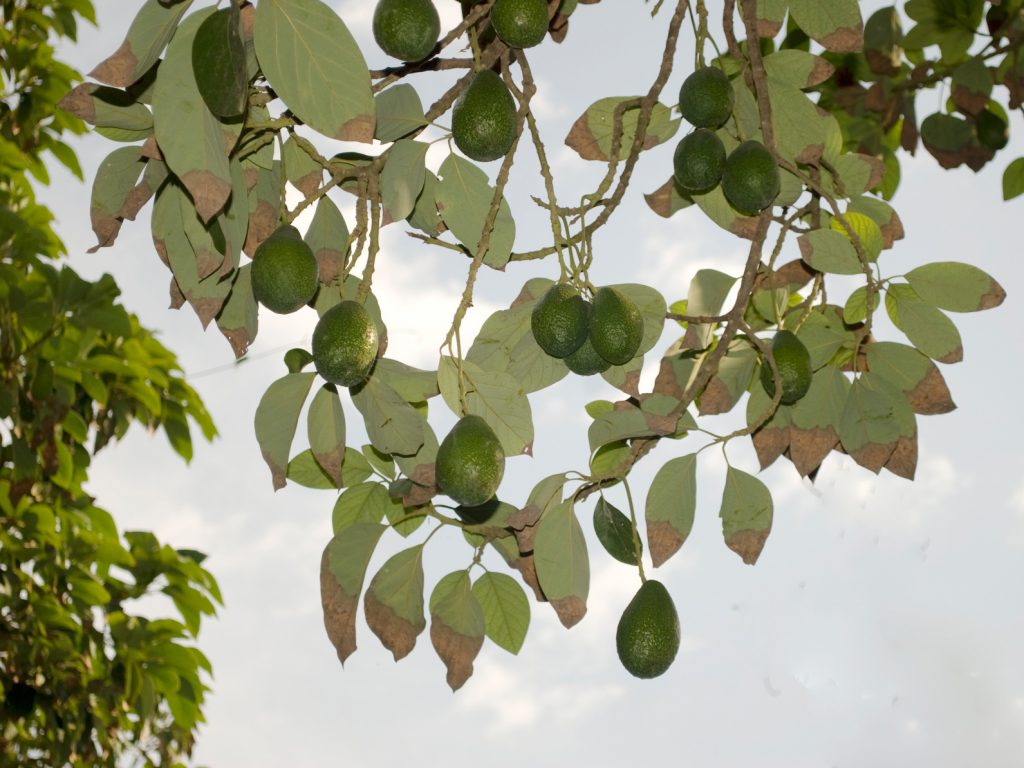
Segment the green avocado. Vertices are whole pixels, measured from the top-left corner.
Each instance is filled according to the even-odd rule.
[[[492,70],[486,69],[478,73],[454,105],[452,116],[452,133],[455,144],[470,159],[480,162],[487,162],[501,158],[510,150],[516,134],[516,110],[513,98],[499,75]]]
[[[634,301],[620,290],[606,286],[598,289],[594,297],[590,323],[589,339],[598,354],[613,365],[622,365],[633,359],[643,339],[644,328],[642,316]]]
[[[772,155],[760,142],[749,140],[739,145],[726,159],[722,177],[722,189],[730,205],[738,212],[744,215],[753,216],[770,206],[779,193],[781,181],[778,168]]]
[[[252,289],[257,301],[268,309],[279,314],[292,313],[310,302],[316,293],[319,282],[318,263],[311,249],[302,239],[297,229],[289,225],[283,225],[259,245],[253,256],[251,271]]]
[[[642,585],[624,611],[618,624],[616,635],[616,645],[619,658],[626,670],[636,677],[646,679],[656,677],[664,673],[674,661],[680,646],[680,628],[678,616],[672,598],[662,583],[655,580],[647,580]]]
[[[572,286],[563,283],[552,286],[536,304],[531,314],[531,331],[538,345],[551,357],[563,358],[577,350],[587,338],[590,307],[587,303]]]
[[[495,0],[490,12],[491,23],[497,36],[511,48],[521,49],[533,47],[542,42],[548,31],[548,3],[544,0]]]
[[[809,351],[795,334],[787,330],[779,330],[772,341],[772,355],[778,368],[782,387],[781,404],[792,405],[805,396],[811,385],[813,374]],[[775,394],[775,380],[770,366],[766,361],[761,368],[761,382],[767,394],[772,398]]]
[[[500,442],[492,429],[481,416],[469,415],[461,418],[440,444],[436,457],[435,470],[436,482],[442,492],[464,507],[478,507],[493,498],[502,480],[505,462],[505,454]]]
[[[698,128],[680,141],[675,150],[673,159],[674,169],[674,177],[679,187],[688,194],[703,194],[711,191],[720,183],[726,156],[725,148],[721,140],[713,131],[703,128]]]
[[[374,38],[380,48],[389,55],[406,62],[414,62],[421,61],[429,55],[437,44],[440,32],[440,22],[439,15],[431,0],[379,0],[373,15],[372,26]]]

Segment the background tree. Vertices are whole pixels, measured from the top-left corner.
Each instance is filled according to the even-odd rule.
[[[681,126],[664,91],[688,11],[702,68],[709,36],[708,9],[700,2],[653,9],[669,15],[662,63],[645,96],[602,99],[585,111],[566,141],[583,159],[604,163],[608,173],[578,205],[561,205],[530,103],[537,90],[526,55],[489,32],[492,3],[465,4],[463,20],[421,61],[370,72],[342,21],[319,0],[266,0],[186,13],[188,4],[146,3],[121,48],[92,73],[103,84],[79,86],[63,105],[121,140],[141,142],[111,154],[94,184],[94,229],[105,246],[137,200],[155,194],[153,233],[157,251],[172,271],[171,299],[217,325],[241,356],[257,332],[253,265],[241,262],[282,226],[316,207],[304,239],[317,260],[320,288],[312,303],[324,318],[347,301],[362,304],[375,320],[378,358],[367,379],[350,389],[372,443],[360,451],[347,447],[338,388],[328,380],[309,405],[309,449],[294,455],[290,445],[313,382],[316,351],[294,350],[285,357],[289,373],[269,389],[256,413],[256,431],[277,488],[288,480],[341,493],[334,509],[335,537],[325,550],[322,587],[327,629],[343,660],[354,648],[356,610],[370,557],[388,526],[407,537],[427,518],[438,524],[424,541],[391,557],[365,590],[366,621],[398,659],[410,651],[425,626],[422,551],[433,532],[449,525],[468,533],[470,565],[443,578],[431,595],[432,639],[456,688],[467,678],[485,635],[514,652],[525,634],[528,612],[521,588],[489,571],[473,582],[469,574],[492,546],[569,627],[585,614],[589,583],[588,555],[573,504],[618,483],[662,440],[695,438],[697,447],[665,463],[645,497],[646,541],[654,565],[661,565],[683,545],[693,523],[696,461],[704,448],[751,436],[763,467],[784,455],[812,479],[826,455],[839,449],[867,468],[912,478],[917,462],[917,414],[946,412],[953,406],[938,366],[962,359],[960,335],[944,312],[984,310],[1003,301],[999,283],[973,266],[944,262],[891,276],[882,257],[903,235],[899,217],[887,202],[898,182],[897,146],[916,147],[912,94],[949,81],[958,96],[936,120],[919,124],[925,146],[945,163],[977,165],[999,149],[1003,109],[989,98],[997,81],[1013,89],[1020,14],[1015,4],[980,30],[988,4],[909,3],[906,12],[916,23],[905,36],[893,10],[862,19],[859,3],[726,2],[717,67],[731,79],[734,107],[716,136],[728,152],[755,140],[770,154],[778,188],[766,206],[740,205],[724,188],[687,192],[672,179],[646,198],[655,212],[667,217],[691,206],[751,245],[741,275],[701,270],[686,297],[669,305],[655,289],[637,284],[615,286],[639,309],[643,333],[634,357],[601,373],[626,399],[590,403],[590,466],[549,476],[523,502],[468,509],[435,503],[439,441],[426,418],[428,401],[439,394],[456,416],[481,416],[509,456],[529,452],[533,434],[528,395],[568,376],[571,365],[544,354],[531,333],[531,313],[553,282],[535,277],[509,309],[494,314],[465,349],[459,333],[480,268],[558,256],[559,280],[598,302],[599,290],[589,279],[593,236],[619,207],[642,152],[672,139]],[[382,225],[405,219],[423,242],[470,258],[467,284],[436,370],[418,371],[385,356],[387,333],[372,293]],[[514,124],[510,146],[464,149],[482,162],[502,160],[493,182],[454,151],[434,174],[425,167],[426,144],[415,139],[456,105],[465,111],[480,77],[511,93]],[[752,473],[730,468],[720,510],[726,544],[750,564],[758,558],[772,526],[772,495]],[[540,162],[552,243],[516,252],[514,219],[503,193],[516,156],[530,141]],[[778,353],[773,328],[792,332],[808,352],[813,379],[804,398],[788,403]],[[630,501],[630,517],[605,509],[603,543],[640,567],[639,518]],[[668,320],[683,323],[685,335],[666,351],[652,392],[638,390],[638,371]],[[469,70],[427,109],[406,80],[424,71]],[[727,435],[709,434],[696,418],[731,411],[747,394],[747,426]],[[320,152],[314,131],[330,138],[388,145],[379,155]],[[887,315],[911,344],[875,339],[872,322],[884,296]],[[563,39],[576,7],[551,2],[549,34]],[[352,232],[329,193],[337,189],[357,195]],[[436,57],[465,34],[472,57]],[[837,275],[861,282],[836,304]],[[305,195],[293,209],[285,205],[286,182]],[[794,238],[801,258],[777,263]],[[1005,196],[1017,192],[1011,164]],[[997,42],[972,49],[978,33]],[[458,146],[458,111],[451,119]]]
[[[174,355],[118,303],[119,288],[109,275],[90,283],[59,262],[66,249],[54,230],[52,212],[36,201],[33,185],[50,181],[46,163],[55,159],[81,178],[78,160],[62,137],[84,131],[83,123],[55,106],[79,75],[54,56],[53,41],[60,37],[75,39],[78,23],[96,21],[89,0],[19,0],[0,4],[0,66],[4,94],[0,107],[0,674],[3,720],[0,751],[4,765],[138,765],[171,766],[191,752],[211,670],[207,659],[193,644],[203,617],[213,615],[221,594],[199,551],[174,550],[146,531],[119,532],[115,520],[84,490],[92,456],[124,435],[133,423],[165,433],[175,451],[188,462],[192,455],[191,423],[209,440],[217,433],[200,399],[184,380]],[[132,608],[137,600],[162,594],[174,604],[174,618],[147,618]]]

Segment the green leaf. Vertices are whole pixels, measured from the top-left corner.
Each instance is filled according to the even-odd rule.
[[[354,486],[365,481],[372,476],[373,472],[371,467],[367,460],[362,453],[350,447],[346,447],[345,452],[345,458],[343,463],[342,474],[343,485],[346,487]]]
[[[202,220],[207,223],[224,207],[232,191],[231,174],[228,157],[240,134],[240,124],[221,123],[209,110],[200,93],[192,67],[192,47],[199,25],[213,12],[213,8],[205,8],[191,15],[178,28],[161,65],[153,96],[153,113],[157,141],[166,163],[188,191]]]
[[[422,561],[423,545],[418,545],[400,552],[388,559],[371,581],[364,598],[364,607],[367,624],[397,661],[407,655],[415,645],[416,639],[426,626],[424,614],[424,579]]]
[[[910,285],[902,284],[890,284],[886,291],[885,302],[888,313],[894,325],[902,331],[916,348],[933,359],[948,364],[960,362],[963,358],[963,350],[961,338],[956,327],[948,317],[933,305],[922,300]]]
[[[769,489],[757,478],[733,467],[728,468],[720,512],[725,540],[728,547],[739,555],[745,564],[754,565],[761,553],[771,529],[773,516],[773,503]]]
[[[720,316],[725,301],[737,278],[713,269],[700,269],[691,280],[687,301],[687,315],[694,317]],[[706,348],[712,337],[715,324],[707,324],[689,323],[682,343],[684,347],[697,350]]]
[[[288,463],[286,476],[288,480],[304,487],[319,490],[333,490],[337,487],[336,482],[317,462],[311,450],[307,449],[292,458]]]
[[[199,27],[192,47],[192,65],[199,90],[207,106],[213,114],[221,118],[234,118],[242,115],[246,107],[248,88],[245,49],[240,30],[240,15],[238,5],[232,4],[227,8],[220,10],[208,16]]]
[[[483,418],[494,431],[508,457],[531,453],[534,434],[531,409],[524,388],[510,375],[505,372],[484,370],[466,360],[461,363],[465,384],[466,413],[462,414],[459,396],[458,369],[454,359],[446,356],[441,358],[438,371],[438,382],[442,396],[455,415],[477,415]]]
[[[616,123],[615,114],[618,107],[625,102],[638,101],[639,97],[605,97],[592,104],[575,122],[564,142],[585,160],[607,162],[611,159]],[[681,122],[680,118],[672,118],[671,109],[660,103],[655,103],[647,129],[642,149],[650,149],[671,139],[676,133]],[[618,159],[626,158],[635,140],[640,110],[639,106],[632,106],[621,113],[619,150],[617,154]]]
[[[824,2],[817,0],[789,0],[789,9],[794,21],[812,38],[828,50],[836,53],[857,52],[862,48],[864,31],[858,0],[831,0]]]
[[[775,37],[781,29],[785,16],[789,0],[757,0],[756,7],[757,28],[759,36],[767,38]]]
[[[859,464],[876,473],[888,462],[896,447],[901,431],[893,400],[886,391],[872,385],[872,380],[865,374],[854,381],[849,391],[839,426],[839,436],[845,451]]]
[[[830,115],[825,116],[819,113],[817,105],[800,89],[780,80],[768,78],[768,91],[772,112],[772,120],[779,154],[786,159],[800,163],[817,163],[825,153],[829,123],[835,119]]]
[[[816,370],[830,361],[843,345],[854,340],[853,333],[845,328],[834,306],[829,305],[823,308],[817,308],[808,315],[797,335],[810,353],[812,368]]]
[[[125,208],[128,204],[140,175],[146,166],[146,161],[138,147],[124,147],[115,150],[104,159],[97,170],[92,189],[91,208],[90,212],[92,228],[97,237],[97,248],[112,245],[116,238],[126,214]]]
[[[431,640],[436,652],[447,667],[447,682],[453,691],[458,690],[473,674],[473,662],[482,647],[485,630],[485,619],[483,610],[472,588],[469,574],[465,569],[447,575],[438,582],[430,597],[431,627]]]
[[[530,606],[525,592],[515,579],[505,574],[494,572],[486,572],[473,583],[472,589],[483,611],[486,636],[496,644],[512,654],[518,654],[524,641],[530,622]]]
[[[440,183],[435,175],[431,171],[427,170],[424,175],[424,182],[423,189],[417,199],[413,210],[407,220],[411,226],[431,236],[435,236],[443,232],[447,226],[442,220],[437,205],[437,191]]]
[[[404,137],[427,124],[419,95],[413,86],[405,83],[399,83],[377,94],[375,98],[377,119],[375,137],[384,144]]]
[[[831,159],[831,166],[821,180],[826,190],[838,198],[850,198],[859,196],[876,187],[882,180],[885,171],[884,162],[873,156],[846,152]],[[842,228],[836,231],[846,232]]]
[[[413,212],[415,203],[423,188],[425,176],[425,158],[428,147],[425,143],[409,140],[399,140],[394,144],[389,153],[383,170],[380,177],[380,191],[387,222],[403,220]]]
[[[734,339],[729,345],[728,353],[719,362],[717,373],[710,379],[699,399],[699,413],[703,415],[712,415],[726,413],[732,409],[747,390],[759,360],[758,354],[749,341],[742,339]]]
[[[390,496],[386,487],[378,482],[361,482],[346,489],[337,500],[333,509],[332,516],[333,530],[336,536],[346,527],[367,523],[380,523],[396,503]]]
[[[694,203],[693,199],[681,191],[673,176],[652,193],[645,193],[644,197],[647,204],[656,214],[664,218],[668,218],[681,210],[691,207]]]
[[[581,527],[575,515],[571,500],[565,500],[548,509],[538,524],[534,552],[535,565],[541,586],[563,625],[568,629],[579,622],[585,614],[590,580],[589,563],[585,538]]]
[[[360,451],[374,470],[385,477],[389,480],[395,480],[395,463],[393,458],[387,454],[382,453],[371,445],[364,445]]]
[[[993,86],[993,77],[983,57],[969,58],[954,69],[950,84],[952,100],[959,109],[970,114],[976,115],[987,107]]]
[[[659,469],[652,482],[645,502],[645,514],[648,542],[653,565],[658,568],[680,549],[690,534],[694,523],[696,504],[696,472],[697,454],[689,454],[669,461]]]
[[[192,0],[185,0],[175,3],[167,3],[163,0],[145,0],[130,26],[124,41],[114,54],[104,60],[89,73],[90,77],[113,86],[126,87],[138,81],[156,62],[178,27],[178,23],[192,4]]]
[[[921,299],[939,308],[956,312],[969,312],[985,310],[1000,305],[1005,298],[1005,290],[988,274],[972,265],[955,262],[935,262],[915,268],[904,276]]]
[[[423,418],[398,393],[379,378],[371,376],[366,382],[351,391],[352,402],[363,416],[368,435],[373,445],[384,453],[410,456],[415,454],[424,443]]]
[[[229,295],[217,317],[218,328],[232,346],[236,359],[242,358],[257,335],[258,327],[258,305],[251,288],[251,263],[242,266],[238,269]]]
[[[633,529],[631,521],[625,514],[608,502],[601,495],[595,506],[593,520],[594,529],[598,539],[609,555],[619,561],[629,565],[637,565],[638,561],[633,538]]]
[[[307,431],[311,450],[317,462],[335,482],[336,487],[341,487],[342,477],[342,467],[345,451],[345,421],[341,400],[334,385],[323,385],[314,397],[307,415]]]
[[[316,256],[319,269],[319,280],[325,285],[334,280],[340,273],[345,260],[348,248],[349,232],[346,221],[335,203],[326,195],[319,200],[312,220],[304,236],[304,240]]]
[[[789,415],[791,422],[789,431],[788,456],[802,477],[806,477],[816,470],[839,441],[839,426],[850,386],[849,380],[835,365],[827,365],[815,373],[809,390],[806,395],[790,408]]]
[[[824,82],[830,78],[835,70],[833,65],[821,57],[799,49],[784,49],[770,54],[764,57],[764,67],[769,77],[786,83],[799,89],[811,88]]]
[[[287,181],[308,198],[318,190],[322,182],[324,169],[303,147],[310,146],[305,140],[293,133],[283,145],[283,165],[286,175]],[[328,198],[324,197],[321,202]]]
[[[869,315],[868,304],[868,290],[866,286],[861,286],[852,292],[848,298],[844,307],[843,316],[845,320],[848,324],[856,324],[864,322]],[[877,290],[872,296],[872,306],[870,312],[873,313],[880,303],[881,298]]]
[[[388,358],[379,358],[373,370],[373,376],[378,377],[398,393],[409,404],[424,402],[439,394],[437,372],[418,369],[396,360]]]
[[[694,201],[705,215],[724,230],[739,237],[750,239],[756,234],[757,218],[741,215],[728,202],[720,185],[704,195],[692,195]]]
[[[856,235],[868,260],[875,261],[883,250],[884,240],[880,227],[873,219],[866,215],[854,212],[848,212],[843,217]],[[853,245],[853,238],[838,218],[832,218],[831,229],[846,237]]]
[[[798,242],[803,260],[817,271],[834,274],[849,275],[862,273],[863,267],[849,238],[832,229],[817,229],[799,236]]]
[[[946,413],[956,409],[948,388],[938,368],[928,357],[912,347],[892,342],[877,342],[866,346],[867,365],[871,372],[888,381],[902,392],[913,410],[917,413],[927,415]]]
[[[336,649],[339,660],[343,663],[356,649],[356,613],[367,567],[378,542],[387,527],[382,525],[362,523],[348,527],[336,534],[324,551],[321,563],[321,595],[325,626],[330,640]]]
[[[289,374],[272,383],[262,397],[255,413],[255,431],[264,459],[271,469],[275,491],[284,487],[289,453],[301,410],[316,374],[310,372]]]
[[[671,434],[675,428],[675,420],[650,418],[650,415],[635,407],[629,407],[599,415],[588,428],[588,441],[592,452],[605,445],[630,438]]]
[[[1013,199],[1024,193],[1024,158],[1017,158],[1011,162],[1004,172],[1002,179],[1002,188],[1004,202]]]
[[[623,440],[604,445],[596,451],[591,459],[589,468],[591,481],[608,480],[615,478],[620,479],[625,475],[631,455],[630,445],[627,441]]]
[[[153,125],[153,115],[145,105],[135,101],[127,94],[120,90],[90,83],[84,83],[77,86],[59,102],[58,107],[74,115],[96,127],[124,132],[135,136],[137,141],[143,139],[152,133]]]
[[[871,196],[862,196],[851,199],[847,207],[848,212],[857,212],[871,217],[880,228],[883,236],[883,247],[887,249],[892,247],[895,241],[903,239],[905,233],[900,218],[888,203]]]
[[[444,223],[452,233],[467,249],[471,256],[477,253],[494,196],[494,188],[490,186],[486,174],[471,162],[451,153],[442,164],[439,170],[441,180],[436,189],[436,204]],[[484,263],[495,269],[502,269],[507,263],[513,247],[515,236],[515,224],[507,201],[502,197],[489,239]]]
[[[370,143],[373,139],[375,124],[375,109],[368,70],[361,51],[348,29],[332,8],[319,0],[261,0],[256,9],[255,50],[261,67],[274,91],[303,122],[329,138]]]

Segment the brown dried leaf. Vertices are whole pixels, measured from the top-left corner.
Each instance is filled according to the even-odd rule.
[[[358,597],[348,596],[330,572],[329,549],[325,549],[322,556],[320,573],[321,595],[325,626],[329,640],[335,648],[339,661],[343,664],[356,649],[356,614],[358,603]]]
[[[896,447],[896,442],[888,444],[868,443],[854,451],[847,449],[847,453],[860,465],[878,474],[890,459]]]
[[[754,565],[762,552],[770,530],[742,530],[735,533],[727,539],[726,543],[729,548],[741,557],[744,563],[748,565]]]
[[[790,432],[788,427],[761,428],[752,435],[752,441],[759,460],[760,468],[765,469],[776,461],[789,448]]]
[[[418,636],[425,628],[425,622],[414,624],[400,617],[390,608],[379,601],[370,589],[365,593],[364,606],[366,621],[370,628],[377,636],[385,647],[391,651],[396,662],[408,655],[414,647]]]
[[[924,378],[912,389],[905,393],[911,408],[917,413],[923,415],[936,415],[950,412],[956,408],[945,380],[937,366],[931,365]]]
[[[483,644],[484,636],[471,637],[457,633],[435,617],[431,622],[430,635],[433,646],[447,668],[446,680],[453,691],[458,690],[473,675],[473,663]]]
[[[552,600],[551,604],[564,627],[568,629],[575,625],[585,616],[587,609],[585,601],[579,597],[574,595],[570,595],[556,600]]]
[[[674,555],[685,543],[686,537],[682,536],[676,528],[666,521],[648,521],[647,528],[647,534],[648,544],[653,566],[657,568]]]
[[[140,152],[141,156],[148,159],[163,161],[163,155],[158,145],[154,134],[147,137],[142,146]]]
[[[92,95],[99,86],[92,83],[82,83],[71,90],[57,104],[58,108],[71,114],[88,123],[93,124],[96,118],[95,113],[95,101]]]
[[[363,143],[372,143],[374,137],[375,125],[375,114],[368,115],[360,115],[350,120],[343,125],[335,138],[342,141],[353,141]]]
[[[719,376],[715,375],[708,383],[699,400],[699,415],[715,415],[725,413],[731,410],[735,403],[734,399],[726,384]]]
[[[832,427],[806,430],[791,426],[789,430],[789,439],[788,456],[802,477],[806,477],[815,471],[840,440],[837,433]]]
[[[962,362],[963,358],[963,349],[962,345],[958,345],[957,347],[945,355],[935,359],[940,362],[948,364],[953,364]]]
[[[91,71],[88,76],[106,84],[119,87],[126,87],[134,82],[135,71],[138,65],[138,59],[132,50],[127,38],[116,51]]]
[[[278,213],[271,204],[264,200],[260,200],[254,209],[250,212],[249,225],[243,250],[248,256],[252,257],[257,247],[276,230],[278,222]]]
[[[900,437],[892,454],[884,467],[897,476],[910,480],[914,479],[918,457],[918,443],[916,434],[911,437]]]
[[[562,43],[565,39],[568,33],[569,25],[569,18],[557,13],[551,20],[549,24],[549,33],[553,41],[557,43]]]
[[[172,277],[170,285],[170,303],[169,308],[176,310],[180,309],[186,302],[185,297],[177,283],[176,279]],[[166,256],[162,256],[166,265]]]
[[[828,50],[837,53],[851,53],[858,52],[862,49],[864,41],[864,32],[862,24],[855,27],[838,28],[818,41]]]
[[[188,171],[181,180],[188,191],[195,205],[196,210],[204,222],[208,222],[223,209],[231,194],[231,184],[207,170],[197,170]]]

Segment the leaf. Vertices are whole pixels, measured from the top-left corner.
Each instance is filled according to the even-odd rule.
[[[883,247],[887,249],[892,247],[895,241],[903,239],[905,234],[900,218],[889,204],[874,197],[866,196],[852,198],[847,207],[847,211],[861,213],[871,217],[880,227],[883,237]]]
[[[304,236],[304,240],[314,253],[318,263],[318,270],[320,282],[325,285],[331,283],[340,273],[346,257],[349,237],[349,233],[346,221],[335,203],[326,195],[319,200],[311,223]]]
[[[239,7],[233,4],[206,17],[196,33],[192,49],[192,68],[202,97],[211,112],[221,118],[234,118],[242,115],[246,108],[249,80],[246,69],[245,47],[241,37]]]
[[[826,365],[815,373],[808,393],[790,408],[789,414],[791,421],[788,447],[789,457],[802,477],[810,476],[839,442],[839,427],[850,387],[849,381],[835,365]]]
[[[799,89],[812,88],[828,80],[835,71],[835,67],[823,58],[802,50],[794,49],[783,49],[765,56],[763,61],[765,70],[769,77],[785,82]]]
[[[1024,158],[1017,158],[1010,163],[1005,170],[1002,179],[1002,188],[1004,202],[1013,199],[1024,193]]]
[[[345,457],[342,468],[342,478],[344,487],[350,487],[361,483],[367,480],[373,474],[371,466],[361,452],[346,446],[345,453]]]
[[[494,572],[486,572],[473,583],[472,590],[478,601],[483,612],[486,636],[496,644],[512,654],[518,654],[524,641],[530,622],[530,607],[525,592],[515,579],[505,574]]]
[[[739,237],[751,239],[755,236],[757,227],[757,218],[741,215],[728,202],[720,185],[706,194],[692,196],[694,201],[705,215],[724,230]]]
[[[439,394],[437,372],[418,369],[398,361],[387,358],[379,358],[374,368],[372,376],[380,378],[392,388],[407,402],[411,404],[425,401]]]
[[[874,156],[846,152],[831,159],[831,166],[828,173],[823,175],[822,181],[825,189],[837,197],[844,198],[856,197],[876,187],[882,182],[885,172],[884,162]],[[846,230],[836,229],[842,232]]]
[[[687,301],[687,315],[694,317],[720,316],[725,301],[736,280],[734,277],[713,269],[700,269],[691,280]],[[682,343],[685,348],[698,350],[707,348],[713,335],[714,324],[689,323]]]
[[[646,414],[640,409],[633,406],[625,406],[608,413],[599,415],[593,422],[588,430],[588,437],[591,453],[605,445],[630,438],[672,434],[675,430],[676,419],[668,418],[658,419]]]
[[[816,308],[807,317],[797,335],[810,354],[812,369],[816,370],[830,361],[844,344],[852,343],[854,337],[852,331],[847,330],[835,307],[830,305],[823,308]]]
[[[431,236],[435,236],[445,231],[446,226],[440,215],[437,204],[437,190],[440,183],[437,178],[431,171],[427,170],[424,175],[424,182],[423,189],[417,199],[413,210],[407,220],[411,226]]]
[[[134,101],[127,93],[116,89],[89,83],[84,83],[77,86],[61,99],[57,106],[98,128],[116,129],[132,134],[136,140],[142,140],[153,132],[153,115],[145,105]]]
[[[769,489],[757,478],[733,467],[728,467],[720,512],[726,545],[741,557],[744,563],[751,565],[755,564],[761,553],[772,526],[773,504]]]
[[[289,454],[300,413],[313,381],[315,372],[288,374],[272,383],[261,398],[255,413],[255,431],[264,459],[271,469],[275,491],[284,487]]]
[[[337,535],[347,527],[366,523],[380,523],[396,503],[390,496],[387,488],[379,482],[361,482],[346,489],[339,497],[333,508],[332,523],[334,534]]]
[[[365,594],[364,607],[367,623],[385,647],[391,651],[396,662],[413,650],[417,637],[424,629],[426,625],[423,609],[424,577],[422,563],[423,544],[402,551],[388,559],[372,580]]]
[[[886,291],[885,302],[888,313],[894,325],[902,331],[916,348],[933,359],[948,364],[960,362],[963,358],[963,351],[961,339],[956,327],[950,319],[938,309],[922,300],[910,285],[903,284],[890,284]]]
[[[138,147],[124,147],[115,150],[99,165],[93,184],[90,214],[93,232],[97,235],[97,248],[112,245],[117,236],[124,218],[124,209],[146,164]]]
[[[581,620],[585,614],[590,581],[589,564],[585,537],[573,510],[573,503],[567,499],[548,509],[538,524],[534,552],[536,568],[541,587],[564,626],[570,628]]]
[[[523,387],[511,376],[504,372],[484,370],[467,361],[462,361],[462,371],[465,378],[465,391],[466,413],[462,414],[459,396],[458,369],[453,358],[441,357],[438,373],[438,381],[442,397],[456,415],[477,415],[483,418],[494,431],[508,457],[531,453],[534,434],[530,405]]]
[[[649,548],[654,567],[659,567],[680,549],[690,534],[694,523],[696,504],[696,454],[689,454],[669,461],[660,468],[652,481],[645,503],[645,515]]]
[[[321,596],[325,627],[329,638],[336,650],[339,660],[343,663],[356,649],[356,613],[360,594],[368,565],[378,542],[387,527],[379,524],[358,524],[347,528],[335,535],[324,550],[321,562]]]
[[[334,480],[337,487],[341,487],[342,467],[345,451],[345,421],[341,400],[335,387],[331,385],[323,385],[314,397],[307,415],[307,430],[311,450],[317,462]]]
[[[815,103],[800,89],[780,80],[768,78],[768,91],[772,112],[772,122],[777,142],[777,150],[782,157],[798,163],[817,163],[827,151],[829,123],[835,119],[830,115],[821,113]]]
[[[900,436],[900,426],[897,420],[892,399],[883,391],[873,387],[865,375],[855,380],[850,388],[839,427],[839,435],[844,449],[857,463],[878,474],[892,455]]]
[[[391,149],[380,177],[380,186],[382,201],[386,216],[385,222],[403,220],[413,212],[416,200],[423,189],[425,174],[425,158],[428,147],[425,143],[408,140],[400,140],[395,143]]]
[[[817,229],[799,236],[798,242],[803,260],[817,271],[834,274],[849,275],[863,273],[863,268],[861,262],[849,238],[832,229]]]
[[[892,342],[877,342],[866,346],[867,365],[870,371],[887,380],[904,393],[912,409],[918,414],[929,415],[946,413],[955,409],[948,387],[939,369],[928,357],[912,347]]]
[[[608,162],[612,155],[613,137],[616,132],[616,109],[626,102],[639,102],[639,97],[605,97],[592,104],[574,124],[564,142],[573,149],[585,160]],[[660,103],[655,103],[643,142],[642,150],[650,149],[672,138],[678,129],[681,118],[673,119],[669,108]],[[618,159],[626,158],[635,139],[640,111],[639,105],[621,110],[619,150],[617,154]]]
[[[112,86],[126,87],[138,81],[156,62],[178,27],[178,23],[189,8],[193,0],[185,0],[171,4],[161,0],[145,0],[130,26],[125,39],[116,52],[104,60],[89,73],[90,77]]]
[[[283,167],[286,173],[287,181],[305,196],[310,197],[319,189],[323,178],[323,167],[303,147],[309,144],[303,139],[293,133],[283,145]],[[324,197],[321,202],[328,198]]]
[[[369,143],[374,137],[375,109],[368,70],[361,51],[345,24],[331,8],[320,0],[261,0],[256,9],[255,48],[259,64],[275,92],[302,121],[328,138]]]
[[[311,450],[307,449],[294,457],[288,462],[286,477],[288,481],[292,481],[301,486],[317,490],[333,490],[337,488],[336,482],[317,462]]]
[[[788,0],[757,0],[756,7],[757,29],[760,37],[771,38],[776,36],[782,27],[788,4]]]
[[[404,137],[427,124],[420,98],[414,87],[405,83],[399,83],[377,94],[375,98],[376,106],[376,122],[375,137],[384,144]]]
[[[954,69],[950,84],[952,100],[958,109],[973,115],[977,115],[987,107],[993,86],[992,74],[983,58],[969,58]]]
[[[285,193],[283,176],[280,161],[272,161],[272,169],[261,168],[248,158],[242,164],[250,184],[248,205],[249,219],[246,238],[243,248],[246,255],[253,256],[257,247],[276,230],[280,221],[280,210]],[[255,175],[255,182],[250,180]]]
[[[231,176],[228,156],[239,137],[240,125],[220,123],[207,107],[200,93],[192,67],[192,45],[199,26],[214,9],[207,8],[190,15],[180,26],[161,65],[153,96],[153,112],[156,136],[164,160],[188,191],[202,220],[207,223],[224,207],[232,191]]]
[[[819,0],[790,0],[789,9],[794,21],[812,38],[830,51],[838,53],[856,52],[863,47],[864,29],[858,0],[830,0],[824,3]]]
[[[1006,297],[1005,290],[988,274],[972,265],[955,262],[935,262],[915,268],[904,276],[921,299],[939,308],[956,312],[971,312],[989,309],[1000,305]]]
[[[608,502],[601,495],[595,506],[593,520],[594,529],[598,539],[609,555],[619,561],[629,565],[637,565],[638,561],[633,538],[633,529],[631,521],[618,509]]]
[[[866,215],[854,212],[848,212],[843,217],[859,241],[868,260],[875,261],[883,250],[884,240],[880,227],[873,219]],[[832,219],[831,229],[846,237],[853,245],[853,238],[838,217]]]
[[[759,360],[757,352],[747,340],[735,339],[729,344],[729,350],[719,363],[718,370],[708,383],[699,400],[699,413],[703,415],[712,415],[725,413],[731,410],[747,390]]]
[[[424,443],[423,418],[397,392],[377,377],[371,376],[366,382],[351,391],[352,402],[363,416],[368,435],[373,445],[384,453],[410,456],[415,454]]]
[[[681,210],[691,207],[694,203],[693,199],[681,191],[673,176],[671,177],[655,191],[644,195],[646,203],[655,213],[664,218],[668,218]]]
[[[441,579],[435,587],[430,597],[431,627],[431,640],[436,652],[447,667],[447,682],[453,691],[458,690],[473,674],[473,663],[483,644],[485,629],[485,616],[472,587],[468,571],[460,570],[449,574]]]
[[[444,223],[452,233],[468,250],[471,256],[477,253],[494,196],[494,188],[490,186],[486,174],[471,162],[451,153],[438,170],[441,178],[436,190],[436,204]],[[503,269],[508,261],[515,239],[515,224],[507,201],[502,197],[488,241],[483,263],[495,269]]]
[[[864,322],[867,318],[869,314],[868,305],[868,291],[866,286],[861,286],[851,293],[844,306],[843,313],[843,317],[846,322],[850,324],[856,324]],[[876,291],[872,296],[872,301],[871,314],[876,310],[881,300],[880,296]]]
[[[218,327],[230,344],[237,360],[243,357],[258,333],[258,304],[252,291],[250,262],[237,270],[229,295],[216,319]]]

